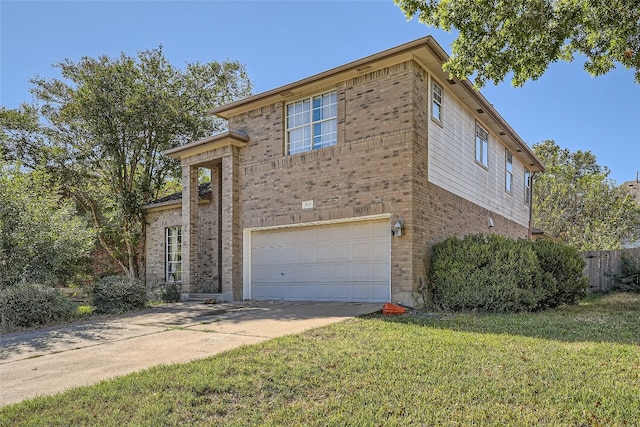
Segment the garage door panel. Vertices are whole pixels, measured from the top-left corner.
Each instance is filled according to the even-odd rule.
[[[313,282],[316,276],[316,272],[314,271],[315,267],[313,264],[298,264],[296,270],[297,272],[298,282],[304,283],[307,282]]]
[[[380,301],[384,300],[386,301],[390,301],[390,298],[389,291],[385,290],[383,286],[377,286],[373,285],[372,287],[371,285],[371,299],[376,301]]]
[[[332,257],[333,249],[332,245],[325,243],[318,243],[315,248],[315,262],[328,262],[332,261]]]
[[[355,227],[351,229],[351,234],[350,238],[354,240],[361,239],[366,240],[370,239],[375,232],[373,224],[368,224],[362,227]]]
[[[251,296],[255,299],[271,299],[325,301],[385,302],[390,300],[390,237],[388,220],[291,228],[252,233],[251,238],[252,253],[251,264]]]
[[[255,290],[256,294],[254,297],[256,299],[272,299],[271,296],[274,295],[292,295],[292,298],[296,299],[297,285],[292,284],[290,285],[282,284],[264,283],[259,286],[255,286]]]
[[[284,247],[278,250],[277,252],[277,256],[283,260],[289,260],[294,261],[298,260],[299,252],[298,248],[294,246],[290,246],[288,247]]]
[[[354,299],[363,300],[372,299],[372,290],[375,286],[369,283],[364,284],[355,284],[352,288],[352,292],[353,292],[352,296]]]
[[[352,247],[349,242],[337,242],[332,248],[332,253],[331,260],[335,262],[347,262],[351,259]]]
[[[316,231],[311,228],[306,229],[291,229],[286,232],[290,233],[294,237],[294,241],[299,244],[308,244],[313,245],[316,240]]]
[[[333,281],[349,281],[352,276],[352,266],[349,264],[343,263],[341,264],[334,264],[333,266],[332,277]]]
[[[376,277],[381,277],[379,276],[375,276],[371,270],[374,264],[367,262],[354,262],[352,265],[352,277],[356,280],[364,281],[372,279]]]
[[[372,241],[370,246],[371,256],[374,259],[384,261],[388,261],[389,257],[389,240],[387,237],[386,241],[382,239],[379,239]]]
[[[370,264],[370,268],[371,276],[374,277],[381,277],[390,276],[390,268],[388,264],[386,263],[377,262],[375,263]]]
[[[314,281],[324,283],[330,283],[333,279],[333,266],[329,263],[319,263],[314,265],[310,268],[314,273]]]
[[[296,248],[298,261],[304,263],[311,263],[315,262],[315,250],[314,245],[307,243],[300,245]]]

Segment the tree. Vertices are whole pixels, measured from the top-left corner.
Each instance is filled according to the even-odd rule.
[[[26,282],[35,282],[46,285],[66,284],[81,275],[87,265],[89,253],[93,246],[93,232],[87,225],[87,221],[78,216],[71,201],[63,199],[59,192],[59,188],[46,172],[38,171],[27,173],[21,172],[19,168],[9,168],[0,161],[0,242],[0,287]]]
[[[251,84],[242,65],[232,61],[188,64],[184,70],[177,69],[166,60],[161,48],[140,52],[135,59],[123,54],[118,58],[100,57],[96,59],[85,57],[77,62],[67,60],[54,65],[61,70],[61,78],[32,78],[34,105],[24,105],[16,110],[0,109],[5,159],[17,158],[33,169],[47,169],[58,179],[64,190],[85,212],[96,229],[99,243],[130,277],[138,277],[143,258],[141,248],[145,225],[141,206],[159,197],[166,179],[180,174],[178,162],[160,154],[165,150],[210,135],[223,129],[224,123],[212,119],[208,112],[211,108],[251,94]]]
[[[474,80],[477,87],[483,87],[487,81],[502,82],[508,73],[513,72],[512,82],[513,86],[521,86],[529,79],[536,80],[545,72],[549,64],[561,60],[572,62],[576,53],[586,56],[585,70],[595,76],[605,74],[619,64],[635,71],[635,82],[640,85],[640,0],[516,0],[512,1],[496,0],[488,1],[466,0],[395,0],[396,4],[410,20],[417,14],[420,22],[449,31],[456,28],[460,33],[452,45],[452,57],[445,65],[445,69],[457,78],[466,78],[476,73]]]
[[[625,243],[635,241],[640,238],[640,206],[633,199],[626,189],[617,186],[607,178],[610,170],[597,164],[595,156],[590,152],[577,151],[573,153],[566,149],[562,149],[553,141],[546,140],[533,146],[533,150],[546,166],[546,172],[536,176],[533,187],[533,217],[534,225],[549,234],[582,251],[618,249]]]

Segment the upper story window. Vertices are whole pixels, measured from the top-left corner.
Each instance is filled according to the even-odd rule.
[[[525,169],[524,176],[524,199],[525,205],[530,205],[531,201],[531,173],[530,171]]]
[[[511,194],[512,189],[513,179],[513,158],[511,153],[507,149],[505,152],[505,190]]]
[[[291,155],[336,145],[337,141],[337,95],[335,91],[293,102],[287,105],[286,129],[287,141],[287,154]]]
[[[182,263],[181,240],[181,229],[180,225],[175,227],[169,227],[165,229],[166,259],[166,267],[165,278],[166,282],[182,282]]]
[[[432,102],[431,115],[434,120],[441,124],[442,124],[443,102],[443,90],[441,86],[436,82],[432,79]]]
[[[488,169],[488,132],[480,125],[476,122],[476,152],[475,156],[476,162]]]

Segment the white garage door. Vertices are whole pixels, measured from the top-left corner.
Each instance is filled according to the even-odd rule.
[[[312,226],[253,232],[251,238],[251,298],[261,300],[334,301],[357,302],[390,302],[390,230],[388,220]]]

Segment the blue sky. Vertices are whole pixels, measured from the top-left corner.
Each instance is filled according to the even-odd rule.
[[[122,52],[133,57],[139,51],[163,46],[165,55],[172,64],[181,68],[187,63],[230,59],[239,61],[245,65],[257,94],[421,37],[431,33],[448,53],[455,35],[430,28],[413,20],[408,22],[392,0],[324,1],[34,1],[0,0],[0,105],[11,109],[31,99],[29,79],[35,76],[54,77],[60,74],[51,65],[67,58],[76,61],[83,56],[117,56]],[[633,72],[621,68],[595,79],[582,70],[582,62],[578,59],[572,63],[554,63],[542,78],[516,89],[507,81],[497,86],[487,86],[481,91],[529,145],[552,138],[562,147],[572,150],[590,150],[601,164],[611,168],[611,176],[618,184],[634,178],[640,169],[640,86],[633,83]]]

